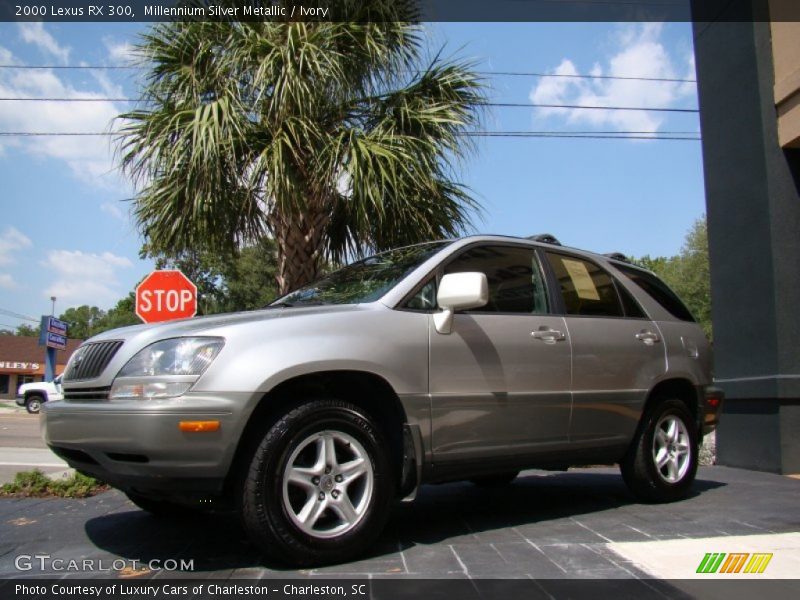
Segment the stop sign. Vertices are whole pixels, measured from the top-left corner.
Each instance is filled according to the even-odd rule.
[[[153,323],[192,317],[197,313],[197,288],[180,270],[157,270],[149,274],[136,288],[136,299],[135,313],[146,323]]]

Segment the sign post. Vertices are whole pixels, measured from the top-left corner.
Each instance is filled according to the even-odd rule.
[[[56,355],[56,350],[66,350],[68,324],[52,316],[42,315],[40,323],[40,334],[39,345],[46,347],[45,364],[45,381],[52,381],[55,377]]]
[[[144,323],[155,323],[193,317],[197,311],[197,288],[180,270],[157,270],[149,274],[136,288],[135,301],[135,312]]]

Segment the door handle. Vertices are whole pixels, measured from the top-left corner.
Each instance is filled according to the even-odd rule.
[[[556,330],[546,327],[541,327],[541,328],[530,333],[534,339],[539,339],[547,343],[553,343],[565,340],[565,335],[562,331]]]
[[[635,333],[635,338],[640,341],[647,345],[652,345],[660,341],[659,335],[651,331],[647,330],[643,330],[636,334]]]

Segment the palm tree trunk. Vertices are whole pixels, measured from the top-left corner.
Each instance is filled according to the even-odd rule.
[[[320,208],[317,202],[315,208],[310,207],[301,214],[273,214],[271,221],[277,247],[277,268],[276,279],[280,296],[317,279],[319,274],[324,253],[323,242],[323,235],[329,219],[328,213]]]

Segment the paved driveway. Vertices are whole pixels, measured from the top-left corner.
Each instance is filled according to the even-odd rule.
[[[376,576],[404,578],[640,578],[649,576],[633,555],[618,551],[633,542],[727,538],[741,546],[734,536],[765,536],[800,531],[800,481],[781,476],[719,467],[707,467],[700,470],[693,498],[669,505],[644,505],[633,503],[616,469],[592,469],[550,474],[529,471],[507,488],[484,489],[465,483],[424,487],[416,502],[398,506],[381,539],[369,556],[351,563],[305,571],[290,570],[264,560],[250,544],[234,519],[208,516],[164,521],[136,509],[120,492],[110,492],[85,500],[35,499],[0,499],[0,577],[33,576],[114,576],[108,572],[76,573],[34,568],[23,573],[15,568],[15,556],[44,553],[55,559],[101,559],[108,565],[117,558],[142,563],[170,558],[193,560],[194,571],[169,575],[216,577]],[[769,573],[776,575],[785,567],[800,573],[800,550],[776,551]],[[703,556],[699,545],[688,562],[691,575]],[[144,574],[165,576],[165,571]],[[709,546],[704,552],[720,551]]]

